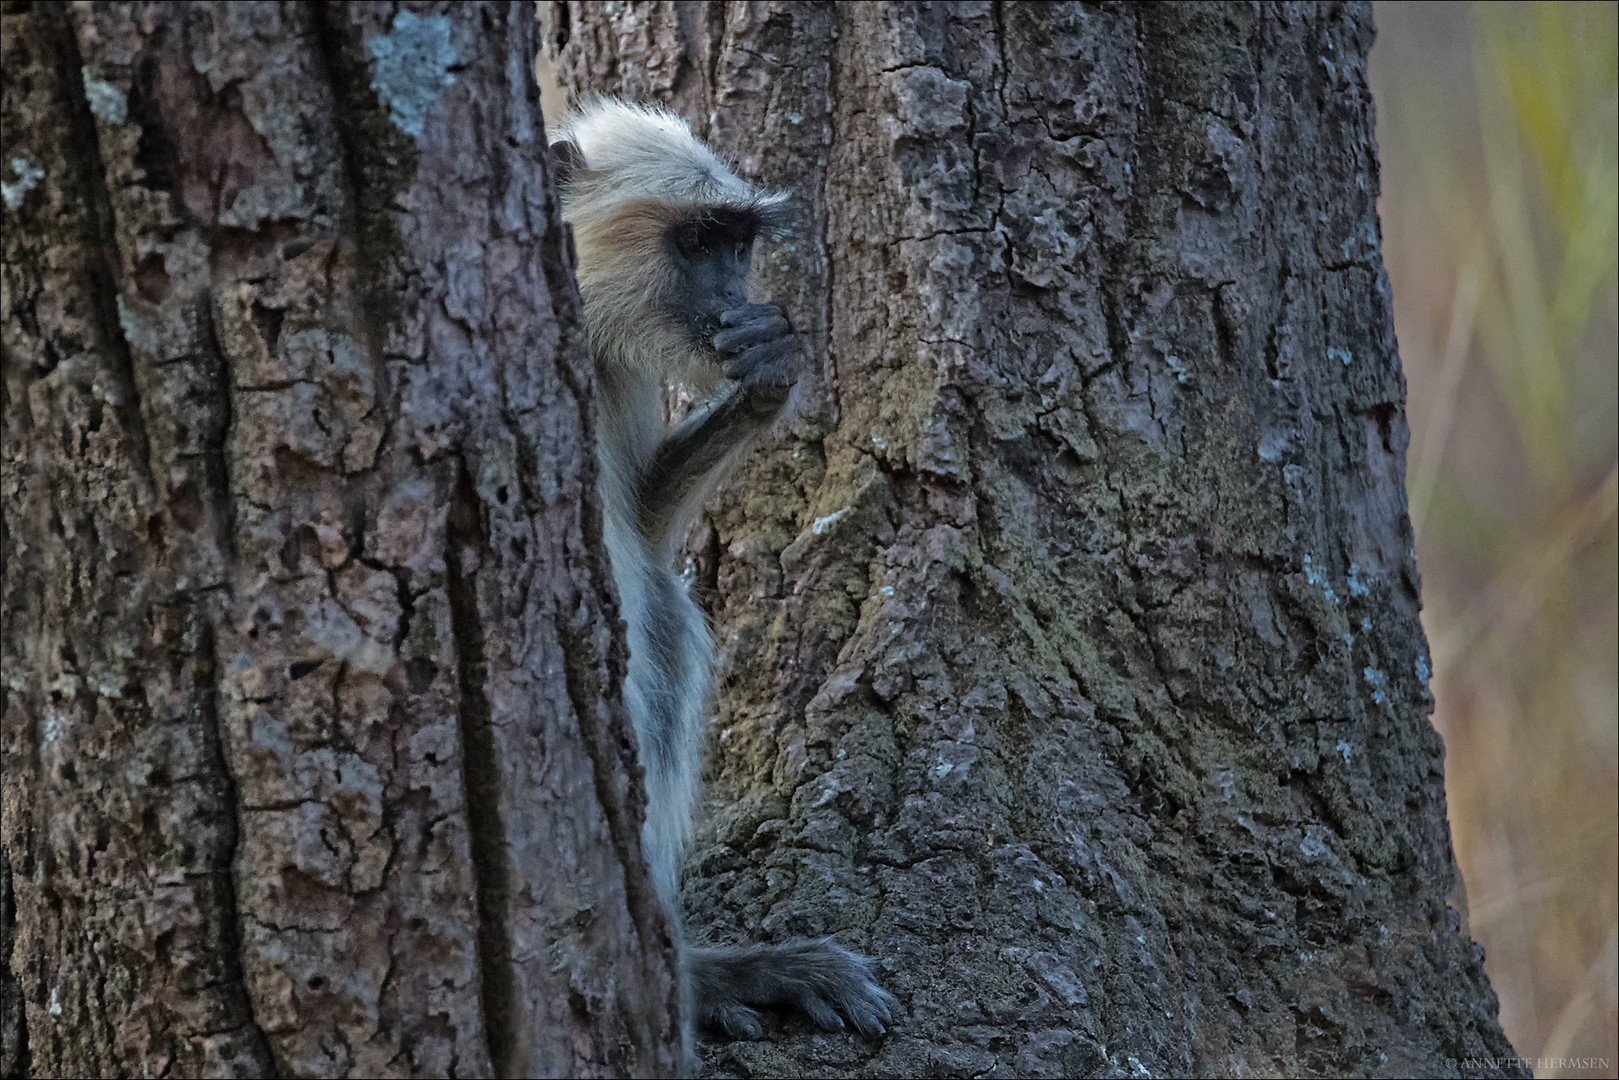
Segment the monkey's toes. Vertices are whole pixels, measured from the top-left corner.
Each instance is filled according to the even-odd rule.
[[[894,1000],[889,994],[868,979],[861,979],[858,985],[849,987],[836,998],[838,1011],[865,1037],[875,1037],[886,1033],[886,1023],[892,1020],[891,1006]],[[833,1026],[822,1022],[814,1010],[806,1007],[813,1019],[824,1028]],[[836,1027],[840,1028],[844,1026],[835,1013],[833,1019],[838,1020]]]
[[[819,1029],[837,1031],[850,1026],[869,1038],[884,1035],[896,1000],[876,983],[873,960],[842,947],[830,938],[796,940],[772,945],[697,947],[689,951],[694,991],[703,1023],[737,1038],[759,1037],[758,1014],[743,1004],[781,1006],[802,1011]]]
[[[846,950],[829,940],[822,940],[817,946],[808,966],[819,969],[797,1003],[818,1027],[829,1031],[845,1028],[845,1020],[864,1036],[875,1037],[886,1033],[886,1023],[891,1021],[894,998],[877,984],[872,975],[870,959]]]
[[[836,1006],[828,999],[809,996],[796,1003],[819,1029],[831,1031],[845,1030],[850,1024],[863,1036],[873,1038],[886,1034],[885,1021],[892,1019],[889,1006],[874,994],[855,1000],[845,998],[838,1001]]]
[[[798,1003],[800,1007],[817,1027],[823,1030],[841,1030],[845,1028],[844,1020],[827,1000],[814,996],[807,996]]]
[[[703,1019],[706,1024],[723,1032],[730,1038],[750,1041],[759,1039],[763,1032],[758,1011],[738,1002],[728,1001],[712,1004]]]
[[[886,1024],[892,1022],[892,1005],[895,1000],[889,993],[872,983],[867,983],[865,993],[859,1001],[850,1004],[849,1009],[850,1020],[863,1035],[873,1037],[886,1034]]]

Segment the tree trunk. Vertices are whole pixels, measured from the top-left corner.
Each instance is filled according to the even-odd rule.
[[[566,86],[670,102],[748,175],[791,188],[800,208],[798,232],[763,261],[764,288],[789,309],[820,359],[789,437],[760,454],[713,508],[688,549],[722,649],[705,821],[686,873],[692,924],[742,938],[829,933],[874,955],[902,1010],[885,1040],[814,1036],[797,1020],[761,1042],[710,1046],[705,1066],[717,1075],[1438,1075],[1516,1073],[1477,948],[1446,897],[1456,886],[1404,490],[1404,393],[1379,247],[1377,163],[1365,66],[1373,34],[1367,5],[567,4],[550,9],[551,45]]]
[[[554,195],[541,167],[543,136],[532,69],[538,38],[530,4],[6,4],[4,8],[4,863],[4,1070],[7,1075],[623,1075],[673,1071],[679,1040],[668,925],[651,894],[638,843],[643,802],[620,691],[625,654],[601,543],[590,429],[592,375]]]

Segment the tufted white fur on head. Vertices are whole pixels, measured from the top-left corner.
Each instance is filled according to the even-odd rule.
[[[686,122],[673,112],[656,105],[636,104],[609,97],[598,97],[584,103],[564,120],[560,135],[579,149],[585,169],[568,184],[567,201],[584,206],[606,201],[653,198],[686,205],[735,205],[763,210],[781,205],[784,195],[758,192],[735,175],[723,160],[693,134]]]

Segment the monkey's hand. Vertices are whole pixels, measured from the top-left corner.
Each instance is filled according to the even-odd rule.
[[[721,330],[714,336],[713,344],[719,354],[726,377],[736,380],[750,407],[757,412],[774,412],[784,404],[803,368],[803,356],[796,334],[781,308],[774,304],[749,303],[720,314]]]
[[[789,396],[803,365],[802,353],[790,323],[776,305],[748,303],[720,315],[721,327],[712,340],[726,376],[736,381],[736,387],[694,411],[662,440],[648,463],[637,488],[638,522],[643,537],[656,548],[666,543],[674,523],[727,469],[726,463],[747,446],[752,438],[771,426]]]
[[[734,1038],[753,1039],[763,1034],[755,1005],[777,1005],[802,1009],[818,1027],[828,1030],[844,1030],[846,1020],[868,1038],[883,1034],[895,999],[875,983],[871,959],[843,948],[830,938],[766,945],[691,948],[688,954],[699,1021]]]

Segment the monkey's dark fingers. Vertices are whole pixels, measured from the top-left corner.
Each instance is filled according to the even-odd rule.
[[[738,326],[771,315],[782,316],[781,308],[774,304],[749,302],[738,307],[721,313],[719,319],[722,326],[727,327]]]
[[[738,352],[750,346],[778,339],[792,333],[792,327],[788,320],[777,312],[721,330],[713,338],[714,347],[719,351],[731,353]]]
[[[749,384],[790,386],[796,380],[801,361],[796,338],[788,337],[753,345],[734,355],[724,364],[724,373],[729,378],[741,380]]]

